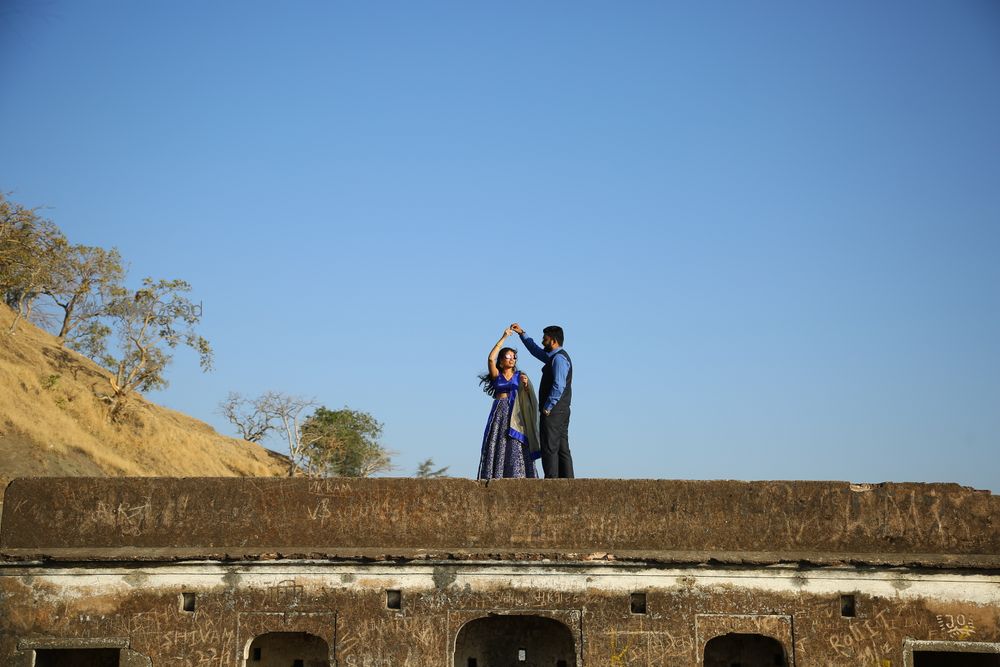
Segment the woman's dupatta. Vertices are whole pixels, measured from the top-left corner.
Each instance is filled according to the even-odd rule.
[[[527,387],[518,385],[516,398],[513,404],[511,418],[509,436],[526,444],[532,461],[540,458],[540,443],[538,435],[538,405],[535,391],[529,377]],[[527,374],[520,373],[527,379]]]

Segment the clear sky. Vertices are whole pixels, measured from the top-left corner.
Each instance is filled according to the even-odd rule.
[[[1000,5],[992,0],[788,2],[497,2],[301,2],[0,0],[0,188],[24,205],[41,206],[74,242],[119,248],[130,264],[133,285],[144,276],[188,279],[204,312],[202,331],[216,347],[216,371],[203,376],[193,353],[177,352],[170,387],[151,398],[234,433],[214,410],[230,389],[250,394],[276,389],[370,412],[381,420],[401,475],[429,456],[458,476],[474,476],[490,400],[476,386],[488,352],[506,325],[517,320],[537,338],[547,324],[562,324],[575,366],[571,441],[578,477],[952,481],[1000,492]],[[538,379],[541,366],[522,351],[521,366]]]

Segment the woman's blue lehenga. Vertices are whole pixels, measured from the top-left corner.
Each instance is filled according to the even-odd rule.
[[[511,417],[514,404],[517,399],[521,372],[517,371],[509,381],[501,374],[492,382],[495,395],[507,393],[507,397],[494,400],[484,434],[478,479],[509,478],[537,478],[534,462],[530,454],[526,437],[511,427]]]

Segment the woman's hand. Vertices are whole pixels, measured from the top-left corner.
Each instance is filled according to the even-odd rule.
[[[509,327],[505,329],[504,334],[504,338],[506,338],[512,335],[513,334],[513,330]]]

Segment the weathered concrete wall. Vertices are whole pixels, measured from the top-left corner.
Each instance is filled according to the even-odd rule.
[[[612,564],[563,566],[532,564],[343,564],[274,562],[249,564],[183,564],[105,569],[8,567],[0,577],[4,609],[0,622],[0,665],[23,658],[38,641],[118,641],[156,666],[242,667],[253,638],[271,632],[307,632],[329,644],[331,664],[369,667],[410,666],[467,666],[463,655],[455,655],[459,632],[468,622],[497,615],[538,616],[560,622],[574,638],[574,665],[630,666],[702,666],[704,646],[713,638],[733,632],[773,637],[785,647],[788,666],[903,667],[907,639],[919,639],[950,649],[954,643],[1000,651],[1000,577],[943,573],[875,572],[853,568],[647,568]],[[630,602],[633,593],[645,594],[646,613],[632,613]],[[842,616],[841,595],[854,595],[855,617]],[[401,591],[401,609],[387,609],[386,590]],[[181,601],[183,592],[194,594],[194,612],[183,611]],[[528,645],[530,658],[539,648]]]
[[[101,558],[242,557],[272,553],[295,555],[381,556],[448,555],[452,557],[540,553],[565,559],[611,556],[680,561],[764,562],[773,560],[848,561],[986,566],[1000,566],[1000,497],[951,484],[888,484],[860,487],[841,482],[779,482],[599,480],[501,480],[497,481],[388,479],[360,480],[47,478],[16,480],[9,486],[0,534],[0,550],[9,557],[88,558],[97,553]]]
[[[283,660],[294,654],[294,634],[306,632],[328,648],[329,665],[366,667],[495,667],[484,656],[505,655],[518,666],[729,666],[736,655],[747,666],[913,667],[1000,664],[1000,546],[997,497],[952,485],[891,484],[860,488],[843,483],[505,480],[486,484],[462,480],[180,480],[61,479],[16,481],[8,488],[0,548],[0,666],[29,667],[37,652],[63,647],[117,648],[126,667],[239,667],[270,664],[268,652],[254,662],[252,647],[279,647]],[[705,658],[709,641],[730,635],[749,637],[744,654],[728,643],[723,656]],[[782,653],[753,656],[752,652],[775,644]],[[936,662],[920,662],[921,651],[936,651]],[[963,654],[997,662],[962,663]],[[543,631],[556,622],[566,633]],[[488,625],[499,615],[506,625]]]

